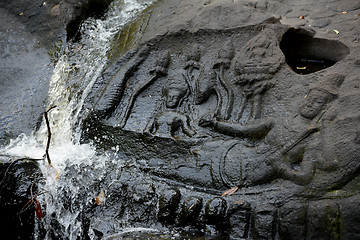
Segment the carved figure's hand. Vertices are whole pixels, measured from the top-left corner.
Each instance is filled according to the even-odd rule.
[[[271,153],[266,157],[265,162],[267,165],[272,166],[275,168],[278,168],[279,167],[281,162],[282,162],[282,155],[280,151],[278,150],[276,151]]]
[[[214,124],[214,117],[210,114],[206,114],[208,115],[205,115],[202,117],[201,118],[199,121],[199,126],[204,127],[212,127]]]

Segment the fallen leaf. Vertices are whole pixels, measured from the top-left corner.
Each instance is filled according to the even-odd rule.
[[[340,32],[338,30],[334,29],[333,31],[338,35]]]
[[[96,204],[99,205],[100,205],[105,201],[105,197],[103,189],[98,196],[97,196],[95,200],[96,200]]]
[[[240,187],[236,186],[234,187],[229,189],[224,192],[221,196],[224,196],[229,195],[229,196],[234,194],[239,188]]]
[[[37,218],[41,221],[43,217],[43,215],[42,211],[41,206],[37,199],[34,199],[34,205]]]
[[[243,200],[239,200],[241,201],[235,201],[235,204],[241,205],[245,205],[243,204],[247,203]]]
[[[191,211],[189,210],[193,210],[192,209],[195,205],[195,203],[191,205],[188,210]]]

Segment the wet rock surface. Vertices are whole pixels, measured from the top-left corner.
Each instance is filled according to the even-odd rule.
[[[159,239],[163,236],[220,239],[359,239],[359,173],[360,169],[359,78],[359,38],[360,4],[355,1],[273,1],[269,0],[231,1],[175,1],[160,1],[148,9],[119,33],[114,40],[107,67],[98,79],[86,101],[83,132],[83,142],[94,141],[100,151],[116,151],[126,164],[120,169],[109,165],[104,179],[91,181],[89,189],[79,186],[78,197],[86,201],[78,218],[82,221],[80,238],[129,239]],[[46,46],[55,39],[42,31],[42,23],[37,24],[32,33],[25,30],[29,23],[19,18],[27,15],[27,11],[3,5],[1,9],[11,21],[2,27],[8,32],[13,26],[22,26],[22,30],[15,33],[16,42],[3,41],[4,46],[21,46],[23,39],[34,39],[30,44],[28,40],[21,54],[11,49],[10,59],[4,52],[2,59],[6,59],[3,76],[7,76],[5,96],[10,96],[17,87],[10,84],[14,76],[37,86],[47,82],[38,77],[40,72],[46,77],[50,70],[35,67],[50,64],[45,48],[35,49],[33,45],[43,38]],[[96,13],[66,1],[37,5],[35,12],[47,8],[44,18],[61,14],[68,17],[54,19],[55,36],[64,36],[66,25],[70,37],[81,38],[69,23],[77,25],[78,17]],[[9,124],[4,120],[4,129],[16,129],[10,136],[25,130],[30,131],[35,123],[24,120],[14,121],[18,116],[11,105],[5,104]],[[46,88],[41,88],[36,96],[36,105],[21,107],[33,112],[23,114],[24,118],[38,118],[43,111],[41,101],[46,99]],[[63,229],[54,221],[51,236],[58,239]],[[32,59],[42,59],[30,66],[25,58],[20,57],[24,52]],[[234,194],[221,196],[224,191],[235,186],[239,188]],[[81,204],[82,200],[70,200],[67,207]],[[87,194],[92,191],[99,193],[88,201]],[[30,67],[8,68],[15,63]],[[79,175],[85,168],[68,171]],[[71,173],[62,180],[71,179]],[[28,75],[38,79],[33,82]]]
[[[159,199],[159,220],[169,227],[186,223],[193,228],[197,225],[212,227],[218,234],[232,238],[269,239],[348,239],[349,219],[341,205],[358,198],[359,148],[357,144],[358,116],[355,98],[359,95],[356,70],[359,66],[357,28],[349,26],[359,21],[359,6],[352,1],[340,3],[325,2],[329,10],[326,14],[321,11],[318,2],[294,3],[289,1],[280,5],[277,1],[207,1],[200,3],[185,1],[160,2],[156,6],[144,13],[143,18],[147,19],[135,34],[127,30],[118,34],[136,38],[119,46],[114,43],[117,53],[124,52],[123,56],[111,60],[89,98],[89,107],[93,112],[86,121],[83,138],[97,140],[99,148],[115,147],[135,159],[143,171],[154,179],[178,186],[179,190],[167,190]],[[222,192],[236,186],[240,188],[234,195],[220,197]],[[170,211],[179,213],[179,217],[169,218]],[[195,187],[192,191],[182,191],[185,186]]]
[[[37,184],[41,179],[41,172],[37,165],[37,163],[29,159],[24,159],[16,161],[9,161],[1,156],[0,165],[0,210],[3,216],[0,221],[0,228],[4,239],[33,239],[33,236],[35,224],[35,205],[33,202],[29,202],[38,192]]]
[[[3,0],[0,4],[0,12],[1,16],[0,23],[0,69],[1,73],[0,82],[0,92],[2,99],[0,106],[0,141],[2,145],[8,142],[11,138],[15,138],[22,133],[29,134],[36,129],[42,119],[41,116],[44,111],[49,87],[49,80],[54,69],[54,64],[58,59],[67,39],[76,40],[75,36],[78,31],[81,21],[91,16],[101,15],[111,1],[103,0],[87,0],[79,1],[69,0],[63,1],[59,0],[43,1]]]

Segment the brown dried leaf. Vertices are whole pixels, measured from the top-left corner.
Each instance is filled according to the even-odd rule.
[[[103,189],[98,196],[97,196],[95,200],[96,200],[96,204],[99,205],[100,205],[105,201],[105,197]]]
[[[236,186],[234,187],[229,189],[224,192],[221,196],[225,196],[229,195],[230,196],[234,194],[239,188],[240,187]]]
[[[40,203],[36,200],[38,199],[34,199],[34,205],[37,218],[41,221],[43,217],[43,215]]]

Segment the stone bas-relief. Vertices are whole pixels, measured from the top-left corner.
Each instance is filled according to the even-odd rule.
[[[348,191],[351,185],[356,185],[360,168],[358,143],[359,117],[357,112],[342,112],[348,98],[360,95],[355,91],[345,98],[341,90],[348,80],[346,75],[332,70],[349,54],[349,50],[343,43],[333,40],[320,39],[312,40],[315,32],[302,29],[293,29],[274,21],[230,30],[209,31],[200,30],[195,33],[183,32],[180,42],[177,34],[158,37],[147,44],[124,55],[122,59],[110,66],[98,80],[105,87],[97,94],[101,98],[94,106],[94,112],[88,120],[88,126],[111,137],[97,138],[99,145],[116,146],[141,163],[139,168],[155,179],[170,183],[173,187],[160,196],[157,219],[168,224],[181,224],[200,222],[211,225],[215,218],[223,219],[219,225],[225,224],[230,230],[231,236],[243,238],[251,235],[255,239],[273,239],[278,233],[276,222],[283,219],[280,235],[286,233],[289,219],[286,215],[287,207],[306,206],[310,210],[319,203],[319,215],[304,214],[303,222],[310,225],[308,216],[326,218],[321,208],[334,208],[334,216],[341,216],[336,202],[308,203],[309,199],[326,198],[343,191]],[[324,48],[339,45],[339,56],[322,56],[320,51],[311,52],[310,47],[302,46],[307,51],[305,56],[299,56],[296,50],[284,47],[284,41],[289,41],[289,35],[298,34],[310,44],[315,44],[318,49],[325,42]],[[322,58],[333,62],[329,68],[320,68],[306,75],[292,70],[294,66],[289,64],[289,57],[292,63],[305,59],[309,64]],[[233,187],[239,187],[238,192],[233,195],[220,198],[221,192]],[[196,194],[180,197],[183,186],[191,186]],[[86,137],[93,138],[92,132],[85,132]],[[288,203],[288,199],[296,199],[296,203]],[[200,192],[207,196],[202,198]]]

